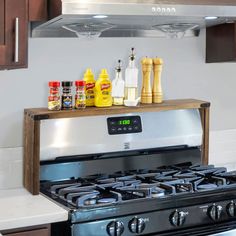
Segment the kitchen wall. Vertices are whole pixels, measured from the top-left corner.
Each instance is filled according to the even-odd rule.
[[[16,185],[21,184],[22,168],[23,112],[23,108],[36,107],[43,107],[47,106],[47,97],[48,89],[47,82],[50,80],[72,80],[81,79],[84,71],[87,67],[91,67],[96,75],[98,75],[100,68],[107,68],[112,79],[114,76],[114,69],[118,59],[123,60],[123,67],[126,67],[131,47],[135,47],[137,55],[137,62],[139,66],[140,58],[144,56],[148,56],[152,57],[156,56],[164,58],[164,67],[162,80],[164,95],[164,99],[189,98],[195,98],[210,101],[211,105],[210,130],[211,128],[211,162],[227,164],[232,166],[236,162],[233,158],[236,153],[234,149],[236,137],[236,108],[235,104],[236,70],[236,63],[205,64],[205,31],[203,30],[199,38],[185,38],[181,40],[172,40],[163,38],[153,39],[144,39],[140,38],[81,40],[75,38],[63,39],[29,39],[29,68],[9,71],[0,71],[0,96],[1,102],[0,125],[0,189],[2,183],[7,176],[15,175],[16,171],[20,177],[17,178]],[[227,157],[222,160],[219,151],[219,146],[227,144],[231,152]],[[141,83],[141,72],[140,74],[140,85]],[[13,165],[11,159],[15,160]],[[8,166],[6,162],[10,163]]]

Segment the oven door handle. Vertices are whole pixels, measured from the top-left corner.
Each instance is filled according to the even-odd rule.
[[[231,230],[227,231],[226,231],[219,233],[208,235],[211,236],[235,236],[236,234],[236,229]]]

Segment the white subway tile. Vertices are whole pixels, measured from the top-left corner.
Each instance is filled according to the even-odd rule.
[[[0,151],[0,189],[5,189],[18,188],[23,186],[23,149],[24,148],[21,147],[17,148],[1,148]]]

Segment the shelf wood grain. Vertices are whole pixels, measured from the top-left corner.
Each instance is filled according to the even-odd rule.
[[[135,107],[115,106],[104,108],[88,107],[84,109],[80,110],[70,110],[54,111],[50,111],[46,108],[39,108],[25,109],[25,111],[32,119],[37,120],[63,118],[73,117],[88,116],[114,114],[134,113],[137,112],[155,112],[171,110],[186,109],[199,109],[210,105],[209,103],[204,101],[193,99],[181,99],[179,100],[167,100],[160,104],[141,104]]]

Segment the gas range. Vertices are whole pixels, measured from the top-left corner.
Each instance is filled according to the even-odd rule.
[[[61,206],[68,210],[69,221],[52,225],[53,236],[118,236],[157,235],[161,236],[186,235],[192,235],[196,236],[211,235],[236,229],[236,173],[211,165],[203,166],[205,139],[203,129],[202,118],[198,109],[184,109],[153,112],[133,113],[113,115],[101,115],[85,117],[63,118],[44,120],[40,121],[39,151],[40,155],[40,192]]]
[[[209,230],[195,235],[208,235],[214,229],[210,229],[209,225],[217,223],[218,224],[228,221],[227,226],[229,229],[231,224],[236,218],[236,172],[227,172],[226,168],[220,167],[196,165],[192,165],[188,162],[175,165],[158,167],[151,170],[141,169],[115,173],[94,175],[56,182],[41,182],[41,192],[45,194],[66,207],[70,209],[71,222],[78,235],[126,235],[173,235],[173,230],[177,234],[179,229],[181,229],[180,235],[184,235],[183,229],[186,229],[188,235],[190,227],[203,227],[207,225]],[[93,221],[88,223],[88,217]]]
[[[71,209],[100,207],[104,205],[121,204],[146,199],[150,199],[154,198],[158,199],[167,198],[184,194],[198,193],[236,187],[236,173],[232,172],[227,172],[226,168],[216,168],[212,165],[205,166],[197,165],[191,166],[191,163],[184,163],[177,165],[160,167],[152,170],[134,170],[123,172],[117,172],[113,174],[100,174],[88,176],[80,178],[56,182],[47,182],[41,184],[41,191],[55,199],[57,198],[67,206],[71,207]]]

